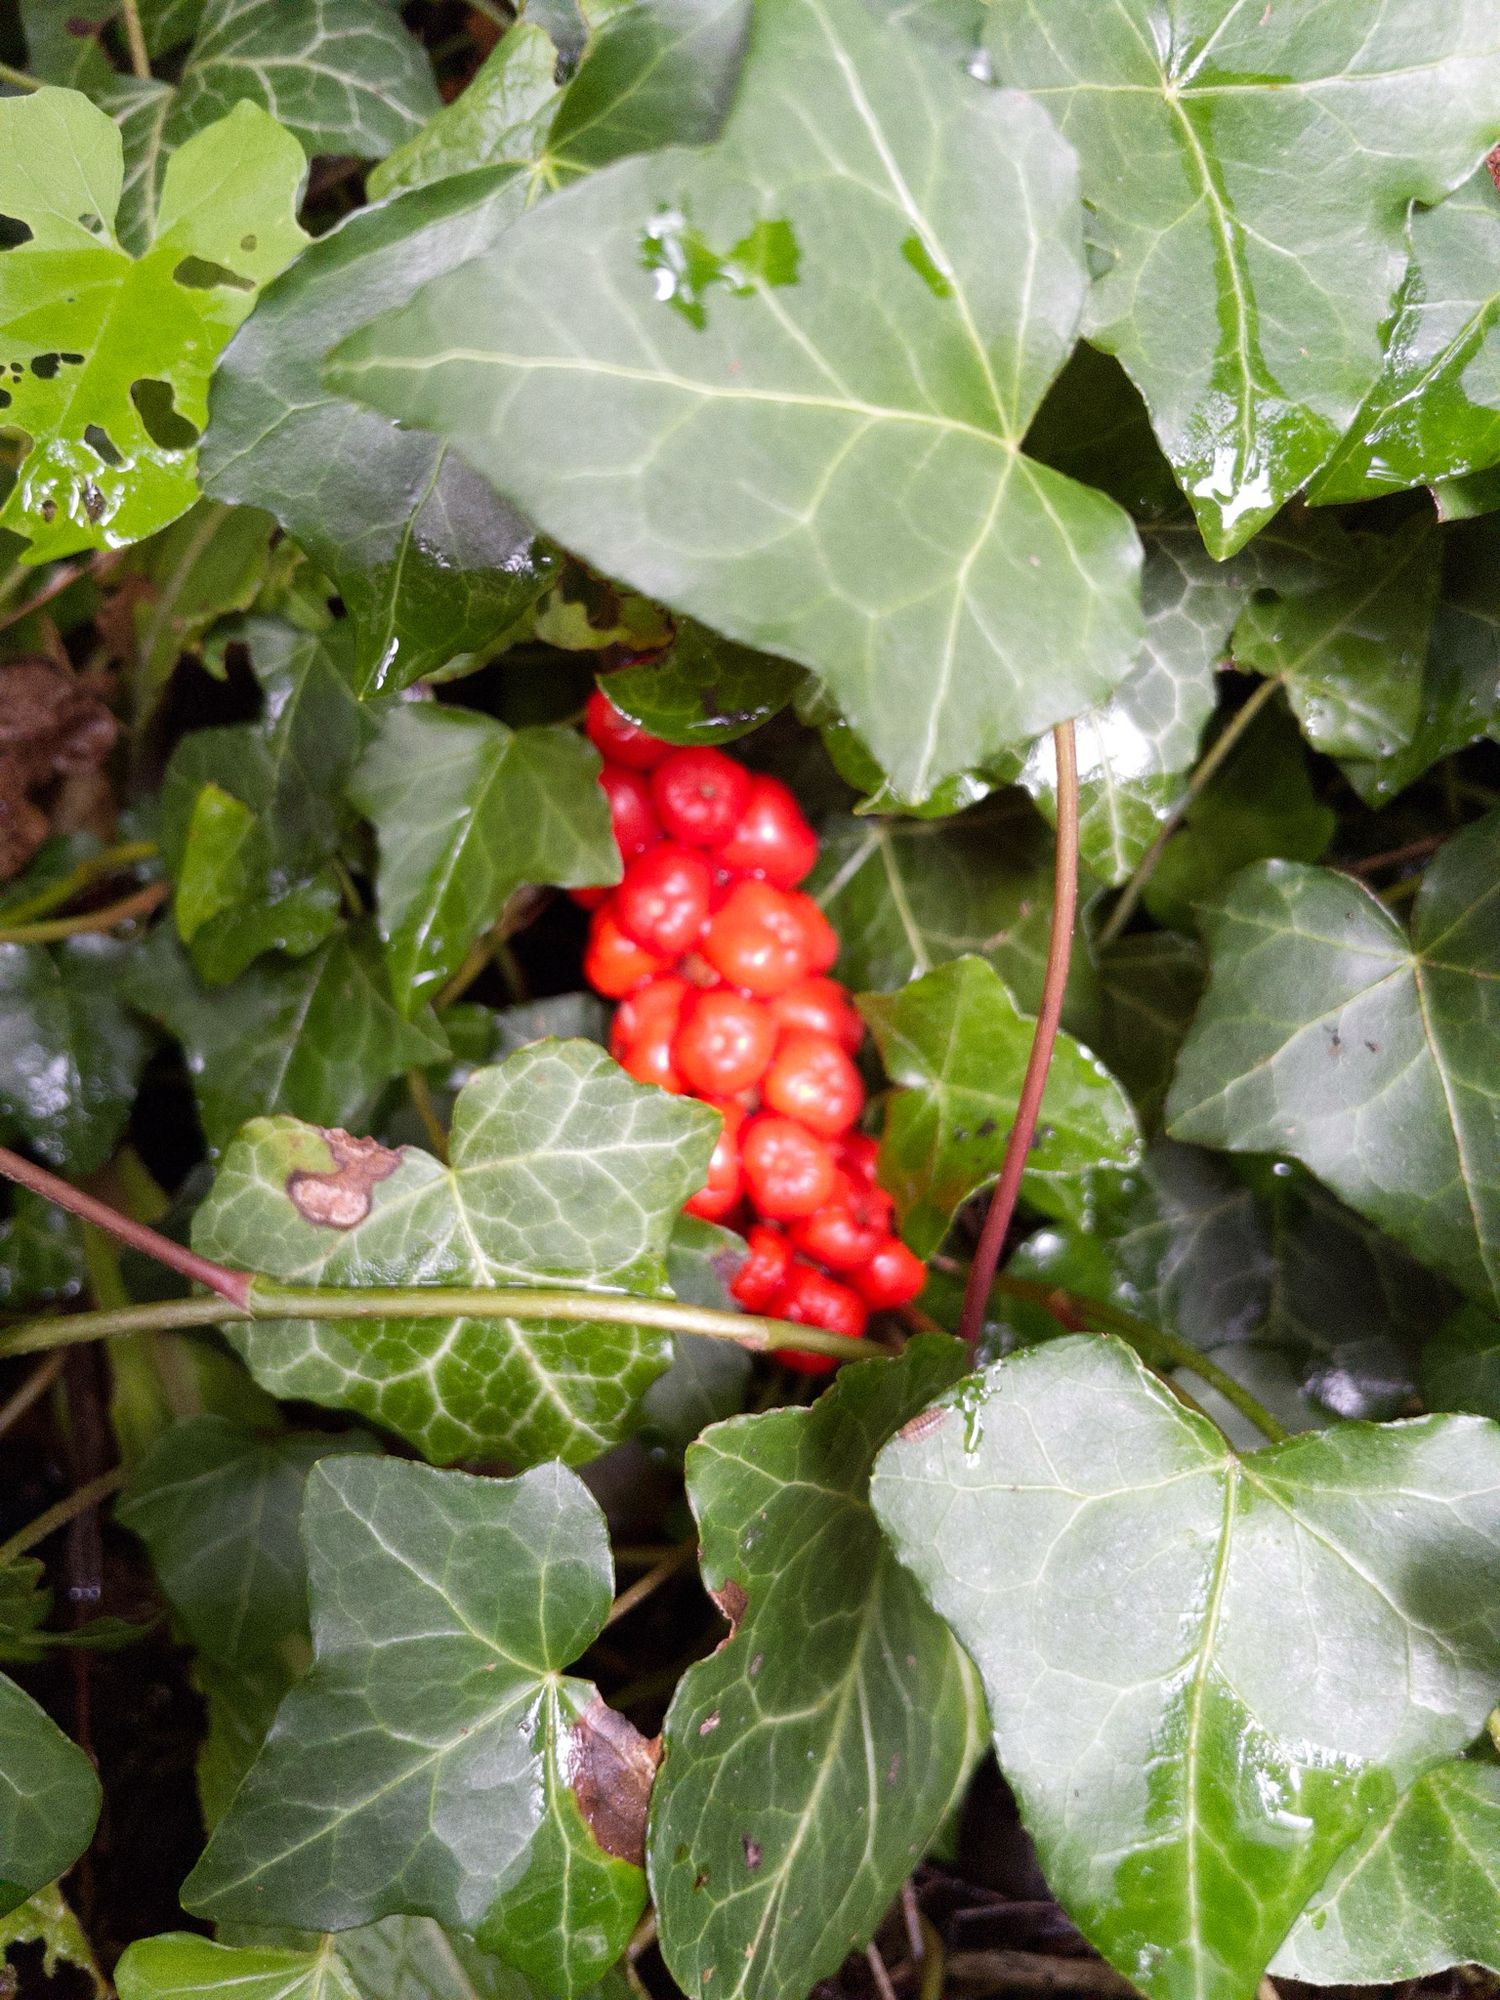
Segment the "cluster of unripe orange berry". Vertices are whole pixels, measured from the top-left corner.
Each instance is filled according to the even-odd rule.
[[[817,858],[817,839],[788,788],[711,747],[675,748],[635,726],[596,689],[586,711],[586,730],[605,761],[601,777],[625,871],[618,887],[574,892],[593,913],[583,969],[593,989],[619,1003],[611,1026],[610,1052],[635,1079],[711,1103],[724,1120],[704,1188],[687,1204],[688,1212],[742,1229],[748,1252],[730,1288],[746,1309],[859,1339],[871,1310],[903,1305],[921,1291],[926,1269],[893,1231],[891,1198],[875,1183],[875,1142],[856,1130],[866,1095],[855,1061],[864,1025],[830,970],[839,952],[836,935],[817,904],[799,888]],[[808,1374],[832,1369],[832,1358],[789,1350],[780,1357]]]

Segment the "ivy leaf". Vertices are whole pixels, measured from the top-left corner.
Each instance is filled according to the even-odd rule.
[[[1410,941],[1377,898],[1344,874],[1272,862],[1239,874],[1205,920],[1213,965],[1208,991],[1185,1044],[1167,1110],[1173,1136],[1236,1151],[1273,1151],[1299,1159],[1341,1198],[1477,1298],[1500,1298],[1500,1185],[1494,1177],[1494,1093],[1478,1053],[1497,1029],[1493,969],[1500,946],[1495,882],[1500,869],[1500,815],[1491,815],[1448,841],[1429,870],[1417,899]]]
[[[493,247],[520,209],[525,187],[512,171],[470,174],[354,214],[315,243],[269,292],[226,352],[219,371],[201,460],[205,489],[221,498],[266,507],[335,582],[356,627],[350,678],[361,693],[404,687],[459,654],[489,645],[515,624],[545,588],[557,560],[539,546],[531,529],[461,457],[429,434],[403,429],[321,387],[322,357],[336,340],[381,310],[405,302],[425,280]]]
[[[0,1789],[0,1916],[4,1916],[65,1871],[89,1843],[98,1816],[102,1794],[90,1758],[58,1729],[43,1709],[8,1678],[0,1674],[0,1770],[5,1774]]]
[[[17,1311],[73,1295],[82,1289],[85,1275],[80,1237],[76,1222],[60,1209],[24,1188],[14,1187],[9,1192],[10,1212],[0,1224],[0,1309]]]
[[[709,1425],[739,1414],[745,1404],[751,1370],[751,1355],[734,1343],[680,1335],[674,1337],[672,1363],[647,1389],[642,1402],[643,1436],[651,1446],[681,1454]],[[737,1308],[727,1284],[745,1259],[745,1240],[731,1229],[684,1214],[675,1227],[668,1251],[668,1280],[676,1299],[726,1312]]]
[[[881,1454],[871,1491],[876,1512],[899,1555],[974,1658],[984,1680],[1000,1759],[1055,1895],[1093,1943],[1152,2000],[1243,2000],[1335,1858],[1417,1776],[1470,1742],[1493,1702],[1500,1643],[1500,1430],[1477,1419],[1434,1417],[1396,1426],[1339,1426],[1240,1458],[1119,1342],[1091,1335],[1027,1349],[965,1385]]]
[[[167,170],[155,230],[138,260],[120,248],[112,229],[122,185],[121,140],[110,119],[81,96],[48,87],[0,102],[0,207],[29,232],[0,265],[0,350],[4,363],[4,419],[32,440],[0,515],[0,526],[29,538],[25,561],[40,562],[87,548],[110,549],[143,538],[183,514],[197,498],[196,446],[206,416],[208,381],[220,349],[251,309],[257,289],[294,257],[305,240],[294,213],[306,165],[295,141],[258,108],[244,104],[195,138]],[[32,172],[38,159],[50,162],[42,179]]]
[[[1145,0],[1126,0],[1102,31],[1097,8],[1078,0],[1038,13],[1018,0],[990,10],[986,41],[998,78],[1033,94],[1076,147],[1100,265],[1084,329],[1091,341],[1118,356],[1149,405],[1157,434],[1215,555],[1232,554],[1329,460],[1382,370],[1382,333],[1405,262],[1408,205],[1436,201],[1470,175],[1500,127],[1500,46],[1483,12],[1460,12],[1435,35],[1424,0],[1387,0],[1360,22],[1212,0],[1188,19],[1159,22]],[[1308,170],[1309,160],[1337,160],[1337,171]]]
[[[610,672],[607,691],[612,704],[639,726],[673,743],[718,745],[734,741],[761,726],[792,700],[804,676],[794,665],[733,644],[695,622],[683,620],[669,649],[659,657]]]
[[[521,201],[527,204],[545,189],[545,177],[534,172],[545,153],[547,129],[567,86],[560,78],[560,54],[546,28],[533,20],[530,11],[506,30],[462,92],[371,169],[366,185],[371,201],[384,202],[389,195],[436,184],[481,168],[509,167],[523,171],[518,186]]]
[[[1203,952],[1195,940],[1170,930],[1130,932],[1096,950],[1097,1014],[1090,1044],[1132,1097],[1143,1131],[1158,1128],[1180,1047],[1202,992],[1205,974]]]
[[[1424,1399],[1430,1408],[1449,1411],[1467,1411],[1500,1420],[1500,1322],[1471,1304],[1447,1317],[1422,1352],[1421,1368]]]
[[[703,1183],[719,1120],[708,1107],[635,1084],[592,1044],[541,1042],[522,1049],[499,1068],[478,1071],[457,1098],[450,1135],[451,1170],[412,1146],[395,1151],[282,1118],[254,1120],[230,1149],[193,1228],[195,1248],[222,1261],[297,1282],[349,1285],[548,1285],[665,1296],[665,1252],[677,1212]],[[236,1327],[232,1338],[262,1386],[276,1394],[359,1411],[402,1436],[432,1459],[497,1458],[516,1464],[558,1455],[572,1463],[595,1455],[631,1428],[639,1398],[669,1358],[664,1338],[639,1328],[528,1321],[259,1322]]]
[[[1469,1962],[1500,1971],[1500,1771],[1490,1764],[1453,1759],[1423,1776],[1344,1853],[1271,1964],[1274,1974],[1317,1984],[1373,1984],[1415,1978]]]
[[[611,1604],[612,1568],[604,1519],[581,1481],[556,1464],[501,1482],[392,1461],[331,1460],[310,1473],[304,1519],[313,1609],[314,1666],[284,1702],[263,1751],[183,1889],[187,1908],[217,1917],[341,1929],[394,1913],[425,1914],[468,1933],[569,1996],[619,1956],[646,1900],[641,1854],[654,1759],[649,1745],[586,1684],[560,1675],[601,1630]]]
[[[253,508],[228,508],[200,500],[186,515],[134,552],[128,570],[138,582],[130,597],[136,644],[136,663],[133,682],[137,728],[154,714],[181,655],[200,651],[210,628],[229,614],[248,610],[265,582],[269,566],[269,544],[275,525],[269,515]]]
[[[891,34],[855,0],[786,0],[752,42],[723,141],[698,154],[672,148],[613,166],[531,211],[491,256],[452,274],[336,350],[329,378],[338,389],[449,437],[545,530],[602,569],[748,645],[812,668],[886,771],[896,796],[914,799],[1103,696],[1125,675],[1139,642],[1136,536],[1120,509],[1019,453],[1027,423],[1069,348],[1084,289],[1071,161],[1033,106],[983,89],[911,38]],[[1024,290],[1003,274],[1029,271]]]
[[[1314,504],[1360,500],[1422,484],[1434,484],[1489,470],[1500,460],[1500,413],[1496,364],[1500,364],[1500,286],[1494,277],[1500,242],[1500,190],[1487,165],[1436,207],[1414,207],[1407,228],[1411,259],[1398,297],[1396,317],[1385,337],[1385,365],[1338,449],[1308,489]]]
[[[908,1244],[924,1259],[940,1245],[959,1206],[999,1175],[1036,1024],[1019,1011],[993,966],[970,956],[946,964],[890,995],[860,995],[859,1003],[896,1091],[890,1104],[880,1151],[880,1182],[894,1195]],[[1069,1036],[1060,1033],[1050,1069],[1037,1133],[1022,1182],[1024,1197],[1045,1212],[1079,1219],[1091,1212],[1100,1186],[1135,1162],[1140,1144],[1134,1116],[1121,1088],[1091,1054]]]
[[[177,1932],[137,1941],[125,1951],[116,1969],[116,1986],[121,2000],[207,2000],[232,1988],[237,2000],[361,2000],[360,1993],[339,1956],[330,1935],[313,1954],[271,1947],[229,1947],[194,1934]]]
[[[38,1891],[8,1917],[0,1921],[0,1969],[15,1946],[29,1944],[42,1946],[42,1972],[48,1981],[55,1979],[59,1965],[72,1966],[89,1982],[96,2000],[111,2000],[111,1986],[101,1971],[81,1926],[57,1887],[51,1886]]]
[[[0,944],[0,1135],[24,1142],[51,1166],[75,1176],[95,1172],[109,1160],[128,1120],[148,1048],[147,1037],[122,1004],[119,978],[130,948],[103,936],[81,936],[51,948]]]
[[[130,965],[125,986],[132,1004],[164,1026],[183,1046],[202,1128],[212,1150],[223,1150],[246,1121],[261,1113],[286,1111],[323,1125],[357,1125],[372,1108],[388,1080],[445,1057],[447,1045],[428,1010],[409,1020],[396,1010],[374,935],[362,927],[339,933],[301,960],[266,956],[226,988],[206,988],[196,977],[184,954],[164,928],[158,928]]]
[[[375,826],[381,843],[378,872],[379,920],[397,1001],[408,1010],[432,998],[458,967],[471,944],[497,921],[511,893],[525,882],[574,887],[618,881],[621,869],[595,751],[573,728],[558,726],[515,730],[470,710],[408,703],[390,711],[356,775],[351,794]]]
[[[962,1372],[963,1352],[945,1337],[914,1341],[901,1358],[848,1366],[811,1409],[784,1409],[715,1426],[688,1451],[688,1491],[701,1531],[704,1581],[733,1628],[726,1642],[684,1674],[664,1724],[664,1761],[652,1810],[649,1855],[663,1954],[675,1979],[693,1996],[799,1995],[866,1941],[967,1783],[984,1725],[969,1663],[885,1548],[868,1505],[868,1477],[878,1447]]]

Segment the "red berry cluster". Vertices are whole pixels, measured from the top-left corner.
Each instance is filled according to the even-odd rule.
[[[617,888],[576,892],[593,914],[583,970],[596,991],[620,1002],[611,1029],[610,1052],[636,1079],[709,1102],[724,1118],[704,1189],[687,1204],[690,1213],[744,1228],[749,1252],[730,1288],[746,1309],[860,1338],[870,1310],[902,1305],[921,1290],[926,1269],[893,1232],[891,1199],[875,1184],[875,1142],[855,1131],[866,1097],[854,1060],[864,1029],[842,986],[828,975],[839,951],[835,933],[816,903],[798,888],[817,858],[817,839],[787,787],[712,748],[674,748],[632,724],[597,689],[587,704],[586,730],[605,760],[601,776],[625,870]],[[780,1357],[809,1375],[832,1369],[832,1358],[791,1350]]]

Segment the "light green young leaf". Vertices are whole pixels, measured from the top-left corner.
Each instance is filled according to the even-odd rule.
[[[306,163],[294,140],[256,107],[244,103],[196,138],[166,173],[156,227],[138,260],[119,247],[113,228],[122,186],[121,140],[110,119],[81,96],[48,87],[0,102],[0,208],[30,232],[0,263],[0,351],[5,359],[2,417],[32,440],[0,515],[0,526],[27,537],[26,561],[41,562],[86,548],[120,548],[183,515],[197,497],[196,447],[206,416],[209,377],[222,346],[251,310],[257,289],[291,260],[306,240],[294,217]]]
[[[1436,202],[1471,174],[1500,129],[1500,29],[1484,0],[1462,0],[1435,23],[1426,0],[1378,0],[1357,13],[1302,5],[1264,10],[1233,0],[1206,0],[1162,18],[1150,0],[1126,0],[1103,15],[1092,0],[1064,0],[1041,11],[1024,0],[1000,0],[990,9],[986,40],[998,80],[1031,92],[1077,149],[1101,275],[1090,296],[1085,333],[1120,359],[1147,401],[1157,433],[1215,556],[1232,554],[1329,460],[1382,370],[1382,332],[1406,261],[1405,226],[1411,201]]]
[[[8,1142],[19,1138],[51,1166],[76,1176],[96,1172],[110,1157],[128,1119],[148,1050],[147,1036],[122,1003],[121,976],[130,959],[130,948],[104,936],[82,936],[51,947],[0,944],[0,1134]]]
[[[229,1947],[191,1933],[177,1932],[138,1941],[127,1949],[116,1968],[116,1986],[121,2000],[220,2000],[231,1990],[237,2000],[363,2000],[337,1952],[335,1938],[327,1936],[313,1953],[270,1947]]]
[[[42,1945],[42,1971],[49,1981],[55,1978],[60,1965],[73,1966],[90,1984],[97,2000],[110,2000],[111,1986],[101,1971],[81,1925],[56,1885],[41,1889],[0,1922],[0,1967],[11,1950],[22,1944]]]
[[[101,1790],[90,1758],[63,1734],[42,1708],[4,1675],[0,1675],[0,1916],[4,1916],[54,1880],[73,1863],[91,1839],[100,1808]]]
[[[223,1919],[341,1929],[392,1914],[424,1914],[471,1934],[564,1997],[578,1992],[619,1956],[645,1902],[642,1849],[655,1752],[588,1684],[561,1675],[601,1630],[611,1602],[612,1568],[604,1519],[580,1480],[555,1463],[503,1482],[392,1461],[324,1460],[309,1476],[304,1522],[313,1610],[314,1666],[285,1700],[263,1751],[183,1889],[187,1908]]]
[[[681,1204],[703,1184],[719,1118],[709,1107],[636,1084],[591,1043],[540,1042],[521,1050],[499,1068],[478,1071],[457,1098],[450,1135],[451,1169],[412,1146],[393,1150],[281,1118],[255,1120],[230,1149],[194,1225],[194,1246],[208,1255],[288,1281],[349,1285],[547,1285],[664,1296],[666,1248]],[[431,1459],[490,1458],[523,1465],[553,1455],[574,1462],[596,1455],[633,1426],[640,1396],[669,1359],[666,1340],[641,1328],[533,1321],[427,1319],[323,1323],[259,1322],[236,1327],[232,1338],[260,1383],[274,1393],[358,1411],[401,1435]]]
[[[1416,1777],[1471,1742],[1493,1703],[1500,1653],[1500,1428],[1472,1418],[1431,1417],[1400,1425],[1342,1425],[1240,1458],[1118,1341],[1087,1335],[1027,1349],[960,1387],[880,1455],[872,1503],[897,1553],[974,1658],[985,1683],[999,1757],[1054,1893],[1091,1941],[1152,2000],[1248,2000],[1287,1930],[1341,1853]]]
[[[1500,815],[1491,815],[1448,841],[1429,870],[1416,903],[1410,940],[1380,902],[1351,877],[1274,861],[1240,873],[1205,918],[1213,968],[1207,993],[1181,1055],[1166,1115],[1173,1136],[1231,1150],[1283,1153],[1299,1159],[1345,1201],[1478,1299],[1500,1298],[1500,1180],[1496,1166],[1497,1097],[1487,1050],[1500,1027],[1500,991],[1494,976],[1500,941]]]
[[[848,1366],[812,1408],[780,1410],[715,1426],[688,1451],[688,1490],[701,1531],[704,1581],[733,1628],[723,1645],[684,1674],[664,1727],[665,1757],[651,1816],[650,1867],[663,1955],[687,1993],[741,2000],[791,2000],[867,1941],[903,1880],[920,1859],[969,1778],[984,1725],[971,1667],[884,1546],[868,1503],[869,1468],[882,1443],[961,1373],[963,1352],[946,1338],[914,1342],[902,1358]]]
[[[1026,424],[1070,348],[1084,285],[1071,161],[1040,114],[1020,98],[988,92],[921,45],[872,21],[859,0],[776,0],[758,19],[724,139],[699,153],[669,149],[617,164],[532,210],[499,247],[338,348],[328,376],[338,389],[449,437],[543,528],[602,569],[745,644],[812,668],[887,772],[896,796],[915,798],[1104,696],[1126,673],[1138,646],[1137,538],[1120,509],[1020,454]]]
[[[1019,1096],[1036,1023],[1021,1013],[994,968],[979,958],[967,957],[948,963],[890,995],[861,995],[858,1001],[895,1088],[880,1149],[880,1182],[895,1195],[904,1237],[919,1256],[928,1257],[945,1237],[958,1207],[998,1176]],[[1060,1033],[1048,1077],[1036,1139],[1022,1181],[1022,1196],[1048,1213],[1080,1220],[1091,1213],[1102,1187],[1135,1162],[1139,1149],[1138,1127],[1124,1092],[1098,1061],[1072,1037]]]
[[[433,998],[476,940],[497,921],[511,893],[525,882],[573,887],[618,881],[621,867],[594,749],[573,728],[558,726],[516,730],[473,711],[427,704],[405,704],[391,710],[355,775],[351,794],[376,827],[381,849],[377,876],[380,926],[397,1000],[407,1011]]]

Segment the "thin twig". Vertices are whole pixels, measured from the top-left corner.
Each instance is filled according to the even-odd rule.
[[[0,1436],[11,1429],[19,1420],[54,1384],[66,1361],[66,1350],[58,1350],[48,1356],[33,1370],[0,1409]]]
[[[79,563],[67,563],[55,569],[45,585],[29,598],[0,617],[0,631],[6,630],[45,606],[83,576],[86,566]]]
[[[427,1140],[428,1145],[434,1156],[446,1166],[449,1159],[448,1136],[440,1121],[426,1076],[419,1068],[414,1067],[406,1072],[406,1083],[409,1101]]]
[[[4,913],[11,926],[25,924],[66,904],[77,894],[103,877],[122,871],[138,862],[153,858],[158,852],[155,842],[144,840],[120,844],[80,861],[67,875],[39,890],[32,896],[12,906]]]
[[[1413,861],[1427,858],[1443,845],[1450,836],[1445,832],[1414,840],[1403,845],[1345,865],[1343,872],[1361,878]]]
[[[909,1948],[914,1964],[920,1965],[924,1955],[924,1942],[921,1924],[921,1916],[913,1880],[908,1876],[902,1885],[899,1900]]]
[[[1282,685],[1278,676],[1263,681],[1221,731],[1190,776],[1183,791],[1132,874],[1097,937],[1101,947],[1114,943],[1130,920],[1170,838],[1174,834],[1189,809],[1254,720]]]
[[[949,1991],[955,1996],[976,1995],[1068,1993],[1095,1996],[1102,2000],[1137,2000],[1135,1987],[1110,1965],[1095,1958],[1071,1958],[1010,1949],[955,1953],[948,1960]]]
[[[77,935],[108,932],[150,913],[162,904],[172,892],[168,882],[154,882],[146,885],[116,903],[95,911],[0,928],[0,944],[39,945],[58,941]]]
[[[122,23],[132,70],[136,77],[145,80],[151,79],[150,61],[138,8],[137,0],[121,0]]]
[[[697,1552],[697,1537],[690,1537],[674,1549],[616,1597],[604,1622],[604,1630],[612,1625],[652,1594],[664,1582],[687,1566]]]
[[[941,2000],[944,1992],[946,1967],[943,1942],[936,1928],[925,1915],[919,1914],[923,1946],[923,1955],[919,1962],[920,1978],[918,2000]]]
[[[1077,908],[1079,823],[1076,745],[1072,722],[1065,722],[1053,731],[1056,766],[1057,827],[1053,908],[1044,983],[1027,1066],[1000,1173],[973,1261],[964,1298],[959,1331],[972,1356],[976,1355],[983,1328],[985,1307],[1014,1210],[1037,1122],[1057,1034],[1069,970]]]
[[[865,1949],[865,1957],[881,2000],[899,2000],[888,1970],[876,1944],[872,1941]]]
[[[0,80],[24,91],[33,91],[41,88],[40,81],[27,73],[6,63],[0,62]]]
[[[126,1468],[117,1466],[88,1482],[44,1512],[0,1545],[0,1569],[120,1487],[125,1482]]]

